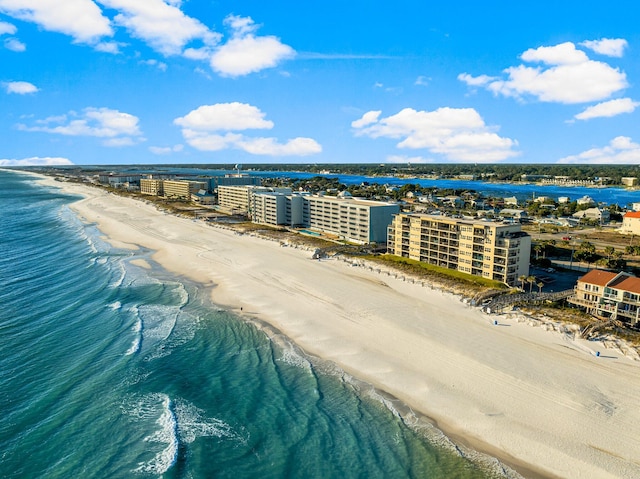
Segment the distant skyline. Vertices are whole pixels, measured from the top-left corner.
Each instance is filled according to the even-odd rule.
[[[640,164],[640,91],[640,33],[637,22],[640,6],[630,1],[598,2],[594,5],[572,0],[560,2],[428,2],[330,1],[318,3],[185,0],[0,0],[0,166],[39,164],[286,163],[576,163]]]

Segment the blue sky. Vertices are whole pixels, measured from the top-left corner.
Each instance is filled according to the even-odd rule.
[[[637,26],[640,8],[634,1],[587,2],[579,1],[464,1],[442,2],[414,1],[385,2],[373,1],[276,2],[193,0],[0,0],[0,166],[57,163],[91,164],[232,163],[590,163],[640,164],[640,90],[640,30]]]

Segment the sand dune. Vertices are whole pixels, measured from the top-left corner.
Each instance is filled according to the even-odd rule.
[[[572,335],[529,325],[524,317],[503,316],[495,326],[494,319],[466,305],[452,295],[337,260],[313,261],[309,252],[186,219],[164,214],[150,205],[79,185],[63,184],[64,188],[87,197],[72,206],[82,218],[95,223],[115,246],[142,246],[156,251],[154,259],[170,271],[211,287],[212,300],[247,316],[254,316],[276,327],[308,353],[333,361],[348,373],[395,396],[411,408],[433,419],[449,436],[503,460],[528,477],[599,478],[640,478],[640,363],[599,343],[573,339]]]

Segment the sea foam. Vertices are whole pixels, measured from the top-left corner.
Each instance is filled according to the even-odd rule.
[[[169,470],[175,463],[177,459],[179,447],[178,430],[177,420],[173,408],[173,404],[169,396],[162,394],[158,395],[162,402],[162,412],[156,423],[161,427],[155,432],[144,440],[151,443],[158,443],[166,446],[149,461],[140,464],[135,472],[149,473],[154,474],[163,474]]]

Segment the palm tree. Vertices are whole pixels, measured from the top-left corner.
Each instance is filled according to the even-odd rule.
[[[533,275],[526,277],[526,282],[529,283],[530,289],[529,293],[530,292],[531,294],[533,285],[534,284],[536,280],[535,276],[531,276]]]
[[[533,248],[536,254],[536,261],[537,259],[538,261],[540,252],[543,251],[543,246],[540,244],[535,244]]]
[[[544,283],[543,282],[539,282],[535,285],[539,288],[539,293],[541,293],[542,288],[544,285]]]
[[[607,246],[604,248],[604,252],[607,257],[607,260],[610,260],[612,256],[613,256],[615,252],[615,248],[612,246]]]
[[[517,280],[521,282],[521,288],[524,292],[524,284],[527,279],[527,276],[525,275],[520,275]]]

